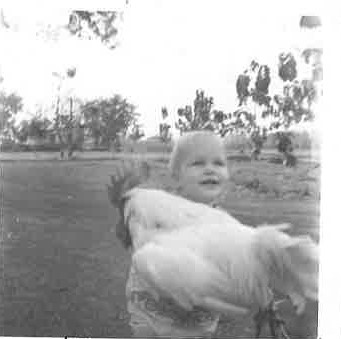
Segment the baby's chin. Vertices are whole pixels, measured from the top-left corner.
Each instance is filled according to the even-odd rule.
[[[204,191],[197,194],[196,196],[192,197],[192,199],[198,202],[202,203],[209,204],[213,202],[218,199],[221,194],[221,189],[217,190]]]

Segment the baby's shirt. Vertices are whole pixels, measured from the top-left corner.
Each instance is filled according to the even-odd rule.
[[[214,333],[217,327],[219,320],[219,314],[211,312],[202,308],[196,307],[189,311],[182,308],[169,298],[162,297],[152,288],[148,284],[137,272],[132,265],[126,287],[126,293],[128,304],[128,310],[131,315],[131,320],[130,324],[132,328],[141,326],[146,322],[156,335],[162,335],[167,336],[171,335],[182,336],[197,336],[208,335]],[[158,229],[148,229],[143,237],[148,238],[163,230]],[[138,227],[137,223],[141,221],[141,216],[137,216],[136,220],[132,214],[129,224],[133,227]],[[140,239],[139,243],[143,243],[145,239]],[[211,207],[219,208],[217,205]]]
[[[128,310],[131,315],[131,321],[130,323],[132,328],[141,326],[141,322],[148,324],[154,334],[162,336],[168,336],[172,335],[181,336],[200,336],[214,333],[218,324],[219,316],[201,308],[194,308],[190,311],[185,310],[179,306],[171,299],[160,296],[152,289],[148,285],[137,273],[132,266],[126,288],[127,299],[128,303]]]

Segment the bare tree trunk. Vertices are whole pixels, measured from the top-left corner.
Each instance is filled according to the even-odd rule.
[[[55,119],[55,127],[60,146],[60,159],[63,160],[64,158],[64,142],[62,134],[60,127],[60,96],[58,92],[57,102],[56,104]],[[58,91],[61,89],[59,87]]]
[[[67,154],[69,160],[72,156],[74,150],[73,139],[73,100],[71,96],[69,99],[70,106],[69,117],[69,122],[67,134]]]
[[[297,164],[297,160],[296,156],[289,152],[285,152],[284,154],[283,152],[283,157],[284,157],[283,161],[283,165],[285,165],[287,167],[295,167]]]
[[[251,160],[255,160],[258,161],[259,159],[259,158],[261,151],[259,148],[255,148],[257,149],[253,149],[251,153]]]
[[[59,140],[60,148],[60,159],[63,160],[64,158],[64,152],[65,148],[64,144],[65,145],[61,131],[58,128],[57,133],[57,135]]]

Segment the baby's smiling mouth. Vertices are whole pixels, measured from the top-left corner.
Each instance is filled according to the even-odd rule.
[[[214,178],[207,178],[209,179],[205,179],[201,181],[200,182],[201,185],[215,185],[219,184],[219,180]]]

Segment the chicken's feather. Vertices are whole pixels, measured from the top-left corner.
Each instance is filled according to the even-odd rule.
[[[193,202],[183,198],[158,189],[152,189],[136,188],[127,192],[123,197],[127,202],[124,208],[124,217],[125,223],[133,234],[132,236],[135,248],[138,248],[156,234],[177,229],[193,223],[211,223],[224,221],[227,224],[240,224],[238,220],[226,213],[214,208],[215,213],[212,214],[212,208],[204,204]]]
[[[127,202],[124,209],[126,221],[129,225],[135,247],[133,258],[133,264],[141,276],[162,295],[173,298],[181,306],[187,309],[197,306],[206,307],[214,311],[223,311],[231,316],[242,315],[247,310],[253,310],[258,307],[265,308],[270,302],[273,296],[271,290],[277,290],[290,296],[300,312],[304,308],[305,298],[317,300],[317,270],[318,264],[317,245],[308,238],[294,238],[283,232],[287,225],[254,227],[243,225],[227,213],[202,204],[192,202],[162,191],[136,188],[126,194]]]

